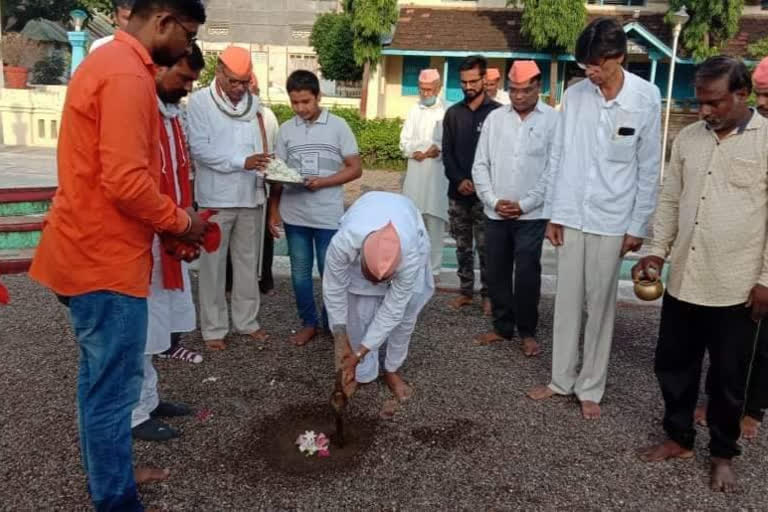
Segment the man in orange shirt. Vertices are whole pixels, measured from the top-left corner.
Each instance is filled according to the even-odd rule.
[[[170,197],[160,194],[161,155],[154,66],[170,66],[189,52],[200,24],[205,21],[205,8],[199,0],[136,0],[127,29],[116,34],[115,41],[86,58],[71,80],[63,113],[58,150],[58,189],[29,275],[51,289],[69,305],[71,319],[81,352],[78,385],[78,419],[83,463],[93,504],[97,510],[144,511],[136,490],[136,481],[167,478],[167,471],[150,471],[134,476],[132,459],[131,412],[140,395],[148,317],[147,304],[151,267],[151,247],[155,232],[197,243],[203,235],[204,223],[196,213],[178,208]]]

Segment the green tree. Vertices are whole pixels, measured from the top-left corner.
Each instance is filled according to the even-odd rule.
[[[347,81],[360,80],[364,69],[355,61],[354,56],[350,50],[354,45],[354,33],[352,27],[352,16],[347,13],[325,13],[318,17],[313,26],[309,41],[318,56],[318,62],[324,78],[331,80],[342,80]]]
[[[668,22],[670,15],[685,6],[690,16],[690,20],[684,27],[682,36],[683,46],[690,52],[694,59],[701,60],[720,53],[727,42],[737,34],[745,0],[669,0]]]
[[[752,44],[748,46],[748,54],[750,58],[756,59],[760,59],[768,57],[768,37],[761,39]]]
[[[215,77],[218,64],[218,56],[211,54],[205,56],[205,66],[200,75],[198,81],[198,87],[201,88],[208,87],[213,81]]]
[[[344,0],[344,6],[352,16],[352,27],[354,35],[353,53],[356,63],[363,67],[361,103],[360,111],[362,118],[366,117],[368,89],[371,71],[375,70],[381,55],[381,41],[383,37],[391,33],[398,19],[397,0]]]
[[[558,69],[556,57],[559,53],[572,50],[579,35],[584,28],[587,12],[584,0],[523,0],[522,33],[536,50],[546,51],[552,54],[550,69],[550,104],[555,105],[558,79]],[[513,0],[507,2],[507,5],[518,3]]]

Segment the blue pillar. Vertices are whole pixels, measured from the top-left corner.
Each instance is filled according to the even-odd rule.
[[[86,44],[88,40],[88,33],[84,31],[75,31],[73,32],[68,32],[68,38],[72,48],[71,67],[70,77],[72,76],[79,65],[85,57]]]

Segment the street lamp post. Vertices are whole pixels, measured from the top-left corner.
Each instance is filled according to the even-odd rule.
[[[683,25],[688,21],[690,17],[687,12],[686,7],[682,6],[683,7],[672,15],[672,21],[674,22],[673,39],[673,47],[668,79],[667,89],[666,106],[663,135],[662,146],[661,169],[660,174],[661,180],[663,180],[666,160],[666,152],[671,111],[672,96],[675,67],[677,56],[677,51],[679,38]]]

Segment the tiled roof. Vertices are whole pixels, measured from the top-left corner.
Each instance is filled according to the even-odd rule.
[[[536,52],[521,33],[522,11],[513,9],[493,9],[429,8],[406,7],[401,9],[394,37],[389,47],[401,50],[503,52]],[[735,55],[744,55],[748,44],[768,35],[768,18],[742,18],[742,30],[731,42],[727,48],[727,53]],[[633,18],[632,13],[616,15],[624,24],[635,21],[642,25],[665,44],[672,47],[672,27],[664,21],[664,13],[641,13],[638,19]],[[597,16],[590,16],[590,20]]]

